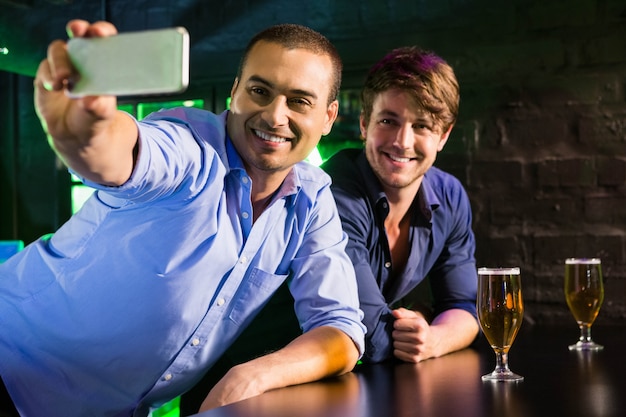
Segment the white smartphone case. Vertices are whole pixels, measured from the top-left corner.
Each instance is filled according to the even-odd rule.
[[[90,95],[113,95],[118,96],[141,95],[170,94],[183,92],[187,88],[189,81],[189,35],[184,27],[133,32],[129,32],[102,38],[73,38],[68,41],[68,52],[71,60],[79,74],[79,78],[74,81],[68,92],[69,96],[80,97]]]

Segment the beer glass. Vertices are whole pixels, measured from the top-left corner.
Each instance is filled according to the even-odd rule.
[[[521,287],[520,268],[478,268],[477,311],[479,322],[483,332],[496,355],[496,365],[494,371],[481,377],[483,381],[522,381],[523,377],[512,372],[508,365],[508,352],[521,326],[524,310]]]
[[[601,267],[601,260],[598,258],[569,258],[565,260],[565,269],[564,292],[567,304],[580,329],[580,337],[577,343],[569,346],[569,350],[574,350],[595,351],[602,350],[603,346],[594,342],[591,337],[591,327],[598,314],[604,298],[604,292]]]

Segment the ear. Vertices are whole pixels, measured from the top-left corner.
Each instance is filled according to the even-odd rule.
[[[239,78],[235,78],[233,84],[231,88],[231,92],[230,93],[231,98],[233,97],[238,85],[239,80],[237,79]]]
[[[361,137],[364,142],[366,138],[367,126],[367,122],[365,121],[363,113],[361,113],[359,117],[359,125]]]
[[[453,127],[453,124],[441,137],[438,144],[437,150],[438,152],[442,151],[445,145],[446,144],[450,134]]]
[[[322,135],[326,135],[330,132],[338,114],[338,100],[334,100],[328,107],[324,123],[324,127],[322,131]]]

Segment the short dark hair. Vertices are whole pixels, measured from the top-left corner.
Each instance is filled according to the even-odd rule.
[[[397,48],[388,53],[369,70],[361,93],[362,105],[361,113],[367,124],[371,116],[374,101],[378,94],[391,89],[399,89],[408,93],[420,107],[432,115],[436,123],[444,132],[454,124],[458,115],[459,104],[460,100],[459,85],[452,67],[442,58],[432,52],[423,50],[415,46]]]
[[[343,65],[340,55],[334,46],[325,36],[314,30],[305,26],[294,24],[278,24],[270,27],[260,32],[252,38],[245,49],[239,64],[237,76],[240,79],[249,54],[252,48],[259,42],[263,41],[278,44],[287,49],[304,49],[316,54],[329,56],[333,67],[332,84],[330,87],[328,105],[337,98],[341,83]]]

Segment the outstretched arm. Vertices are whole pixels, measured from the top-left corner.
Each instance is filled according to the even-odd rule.
[[[133,119],[124,113],[117,110],[117,99],[113,96],[95,96],[71,99],[67,93],[75,79],[79,77],[68,56],[66,42],[57,39],[49,45],[46,59],[40,63],[35,80],[35,106],[43,128],[48,135],[51,146],[63,162],[77,173],[92,181],[105,185],[121,185],[130,177],[134,164],[138,132]],[[113,25],[107,22],[99,22],[91,24],[82,20],[71,20],[66,27],[70,37],[104,37],[114,35],[118,32]]]
[[[358,349],[352,340],[343,332],[330,326],[322,326],[305,333],[280,350],[231,368],[218,384],[211,390],[201,407],[199,411],[203,411],[252,397],[273,389],[312,381],[349,372],[354,367],[359,356]]]

